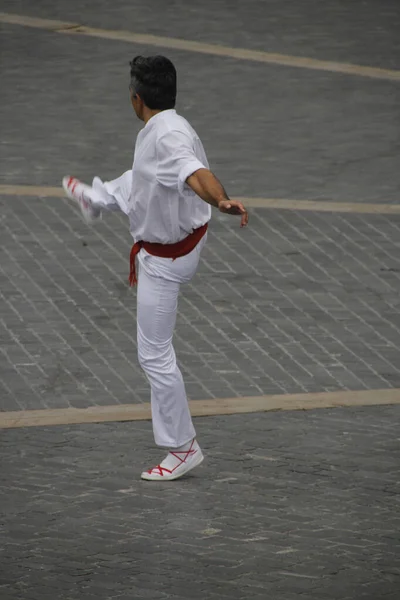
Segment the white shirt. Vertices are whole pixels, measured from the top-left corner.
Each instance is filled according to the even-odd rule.
[[[200,168],[209,168],[203,145],[195,131],[185,119],[177,114],[174,109],[161,111],[151,118],[137,136],[132,171],[128,171],[114,181],[103,183],[96,177],[92,187],[103,196],[102,204],[110,208],[115,204],[128,215],[130,222],[130,231],[135,241],[157,242],[165,244],[174,243],[183,239],[195,229],[209,221],[211,217],[211,206],[197,196],[186,183],[186,179]]]

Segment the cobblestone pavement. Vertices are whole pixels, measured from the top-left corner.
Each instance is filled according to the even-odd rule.
[[[297,392],[395,387],[400,386],[400,289],[399,216],[302,213],[253,209],[250,228],[241,232],[233,219],[215,213],[200,272],[181,298],[176,347],[191,399]],[[135,298],[126,281],[130,241],[126,223],[112,215],[94,229],[85,228],[66,200],[8,197],[1,198],[0,314],[1,349],[0,382],[1,410],[139,402],[148,401],[148,388],[135,360]],[[204,141],[212,166],[232,194],[397,203],[400,183],[398,156],[399,83],[243,61],[171,50],[180,74],[180,109],[194,123]],[[133,116],[127,100],[128,61],[134,54],[156,50],[109,40],[76,37],[16,26],[2,25],[2,143],[1,182],[56,185],[67,171],[89,180],[95,173],[112,178],[130,166],[134,136],[140,126]],[[189,10],[181,1],[166,9],[165,3],[131,2],[98,3],[56,2],[2,1],[2,10],[184,38],[266,50],[396,68],[400,53],[395,27],[400,15],[395,2],[366,2],[351,11],[347,2],[327,2],[322,15],[308,3],[289,2],[284,11],[276,2],[236,4],[228,10],[226,2],[202,2]],[[362,42],[369,34],[375,45]],[[161,18],[149,19],[149,9]]]
[[[195,419],[196,427],[207,457],[204,465],[179,482],[154,484],[137,479],[142,467],[159,459],[159,451],[153,449],[149,422],[7,430],[1,434],[1,570],[0,595],[3,600],[177,599],[306,600],[397,600],[400,587],[399,550],[399,454],[398,423],[400,407],[374,407]]]
[[[215,215],[199,274],[182,293],[176,340],[176,348],[191,399],[268,394],[400,387],[400,258],[399,251],[400,217],[271,211],[253,210],[250,228],[242,233],[228,217]],[[129,239],[126,223],[112,216],[96,228],[88,229],[67,202],[50,199],[15,198],[3,200],[1,287],[4,303],[0,306],[3,361],[0,370],[2,386],[1,404],[2,410],[45,408],[139,402],[148,402],[148,386],[138,366],[135,348],[135,294],[127,286]]]
[[[195,419],[207,460],[191,477],[164,487],[139,481],[140,469],[159,460],[148,422],[2,430],[0,437],[0,600],[175,600],[326,600],[396,600],[399,592],[398,431],[399,406],[247,415]],[[234,220],[215,213],[200,271],[181,296],[176,348],[191,399],[267,394],[400,387],[399,216],[327,213],[257,209],[251,212],[251,227],[241,232]],[[126,286],[130,237],[123,219],[113,215],[94,228],[86,228],[67,200],[4,196],[0,200],[0,409],[4,411],[148,402],[148,389],[135,357],[135,293]],[[193,123],[204,141],[212,167],[232,195],[384,203],[398,203],[400,182],[398,165],[399,83],[270,65],[174,50],[166,53],[176,62],[180,76],[179,110]],[[67,171],[88,181],[95,174],[111,179],[130,166],[133,141],[139,127],[127,103],[127,63],[135,54],[161,51],[121,42],[77,37],[1,24],[2,75],[0,97],[2,133],[0,183],[56,186]],[[333,1],[180,2],[115,0],[107,2],[1,0],[1,10],[112,28],[392,69],[400,68],[399,7],[395,0]]]

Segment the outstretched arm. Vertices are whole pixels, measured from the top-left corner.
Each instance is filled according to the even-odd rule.
[[[103,210],[114,211],[118,211],[119,210],[128,215],[128,206],[131,192],[132,178],[132,171],[128,170],[115,180],[104,182],[98,177],[93,178],[92,190],[90,197],[93,205]]]
[[[249,217],[246,209],[242,203],[234,200],[230,200],[225,190],[222,185],[212,172],[205,168],[201,168],[196,171],[186,179],[186,182],[196,194],[206,202],[217,208],[222,212],[234,215],[241,215],[241,228],[247,225]]]

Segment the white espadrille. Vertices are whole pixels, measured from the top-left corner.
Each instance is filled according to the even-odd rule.
[[[204,457],[199,445],[195,439],[187,445],[187,449],[181,449],[170,451],[165,459],[158,465],[141,474],[142,479],[150,481],[171,481],[179,478],[203,462]]]
[[[67,197],[75,201],[80,208],[83,218],[87,224],[91,224],[96,218],[100,216],[101,212],[98,208],[94,207],[90,199],[90,195],[92,188],[78,180],[77,178],[69,176],[65,176],[62,181],[62,185]]]

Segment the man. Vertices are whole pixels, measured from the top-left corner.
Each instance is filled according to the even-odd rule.
[[[137,299],[137,337],[139,362],[150,382],[153,431],[156,444],[169,449],[168,456],[158,465],[141,474],[143,479],[164,481],[178,478],[202,462],[203,454],[196,439],[181,372],[177,365],[172,340],[175,325],[180,284],[188,282],[196,272],[201,251],[205,244],[212,205],[222,212],[241,216],[241,226],[247,225],[248,214],[241,202],[230,200],[221,184],[210,171],[202,143],[190,124],[175,112],[176,90],[176,71],[171,61],[162,56],[147,57],[138,56],[131,63],[130,99],[137,117],[145,123],[137,138],[132,169],[113,181],[103,183],[98,177],[94,178],[92,188],[71,177],[64,177],[63,184],[66,194],[78,202],[85,220],[89,222],[100,215],[102,210],[121,210],[129,217],[131,233],[135,242],[131,254],[130,285],[137,283],[135,258],[139,264]]]

